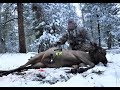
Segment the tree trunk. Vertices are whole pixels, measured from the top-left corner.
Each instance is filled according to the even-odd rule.
[[[99,39],[98,37],[99,41],[99,45],[101,48],[101,40],[100,31],[99,22],[98,24],[98,35]]]
[[[111,31],[106,32],[108,33],[108,38],[107,45],[108,49],[111,49],[112,45],[112,36],[110,32]]]
[[[18,19],[18,26],[19,40],[19,52],[22,53],[26,53],[26,49],[25,38],[24,28],[23,21],[23,4],[21,3],[17,3]]]
[[[95,41],[94,38],[94,34],[92,24],[92,20],[90,20],[91,26],[90,24],[91,34],[91,40],[94,41]]]
[[[6,52],[5,49],[5,43],[3,38],[2,37],[2,31],[0,29],[0,53],[5,53]]]
[[[85,27],[84,22],[85,22],[84,18],[84,14],[82,8],[82,4],[80,2],[80,6],[82,17],[82,21],[83,27]]]
[[[97,29],[98,27],[98,35],[99,45],[101,48],[101,40],[100,31],[100,27],[99,20],[97,20],[98,25]],[[97,14],[97,19],[99,17]]]
[[[2,24],[0,24],[0,53],[5,53],[5,42],[3,38],[2,32],[3,32]],[[2,3],[0,3],[0,13],[1,11],[1,9]],[[0,23],[2,23],[1,19],[1,12],[0,14]]]

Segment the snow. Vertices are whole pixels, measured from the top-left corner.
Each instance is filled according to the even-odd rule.
[[[83,73],[79,74],[71,74],[65,73],[66,69],[70,69],[70,67],[52,68],[46,68],[34,69],[30,69],[21,73],[24,75],[17,75],[17,73],[10,74],[6,76],[0,77],[0,87],[119,87],[120,85],[120,62],[119,64],[120,58],[120,48],[117,49],[115,49],[107,50],[107,54],[106,56],[109,62],[107,67],[104,67],[101,63],[97,65],[93,68]],[[30,52],[26,54],[18,53],[10,53],[0,54],[0,70],[8,70],[16,68],[26,63],[30,57],[36,55],[34,54],[38,54],[34,52]],[[94,72],[98,72],[101,71],[101,73],[96,73]]]
[[[52,35],[51,34],[46,32],[47,31],[44,31],[42,36],[41,36],[39,40],[48,39],[50,39],[50,42],[55,42],[59,40],[60,35],[56,34],[56,36]],[[57,38],[56,39],[56,37],[57,37]]]
[[[44,21],[42,22],[36,27],[34,28],[37,29],[41,27],[41,26],[45,25],[45,22]]]
[[[81,14],[80,6],[79,3],[73,3],[73,6],[77,7],[76,8],[76,12],[79,17],[83,16]]]

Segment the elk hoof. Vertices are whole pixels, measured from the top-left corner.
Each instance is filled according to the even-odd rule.
[[[2,77],[3,76],[1,72],[0,77]]]
[[[84,68],[80,68],[78,69],[77,70],[78,73],[82,73],[86,70]]]
[[[9,74],[5,73],[0,73],[0,77],[5,76],[3,75],[7,76]]]
[[[78,73],[77,72],[77,69],[71,69],[71,73],[74,74]]]

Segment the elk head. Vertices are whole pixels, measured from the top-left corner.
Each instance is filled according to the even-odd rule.
[[[91,48],[90,46],[89,54],[91,58],[92,60],[93,58],[93,62],[96,64],[99,64],[97,63],[101,62],[105,65],[103,66],[106,66],[108,61],[107,62],[106,54],[106,50],[96,44],[97,43],[90,42]]]

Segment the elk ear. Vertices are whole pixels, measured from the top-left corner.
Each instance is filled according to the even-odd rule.
[[[97,47],[97,43],[93,42],[90,42],[90,45],[96,47]]]
[[[90,45],[93,46],[93,44],[94,43],[90,42]]]
[[[94,43],[94,46],[97,47],[97,43]]]

